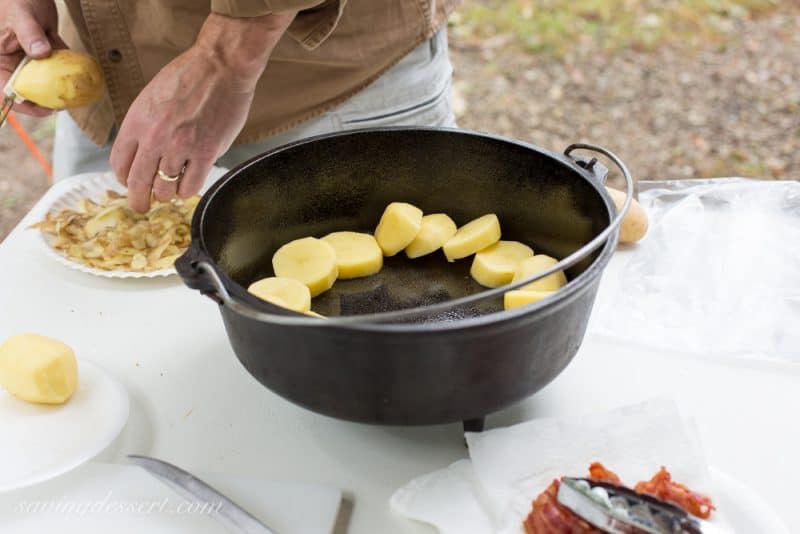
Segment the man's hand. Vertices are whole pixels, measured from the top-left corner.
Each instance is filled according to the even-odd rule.
[[[5,0],[0,3],[0,88],[4,87],[11,75],[25,55],[35,58],[43,58],[49,56],[54,48],[68,48],[57,34],[57,11],[53,0]],[[48,115],[52,111],[28,102],[24,102],[14,106],[14,111],[40,117]]]
[[[128,187],[129,205],[142,213],[150,207],[151,191],[157,200],[168,200],[176,194],[185,197],[197,194],[216,159],[226,152],[244,125],[254,94],[256,83],[263,71],[272,50],[293,19],[295,14],[238,19],[212,14],[206,21],[194,46],[165,66],[147,85],[128,110],[112,148],[110,161],[119,181]],[[183,175],[178,182],[169,182],[156,176],[159,170],[170,176],[180,175],[183,168]]]

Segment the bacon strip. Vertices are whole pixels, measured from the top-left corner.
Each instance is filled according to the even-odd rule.
[[[693,491],[684,485],[673,481],[669,472],[663,467],[648,481],[639,482],[633,490],[639,493],[645,493],[664,501],[672,503],[682,508],[687,512],[702,519],[707,519],[715,508],[712,503],[711,498]]]
[[[557,502],[557,495],[560,482],[555,480],[532,502],[532,510],[523,523],[526,534],[601,534],[603,533]],[[673,503],[691,514],[704,519],[708,518],[714,508],[710,498],[695,492],[683,485],[673,481],[668,471],[663,467],[651,480],[638,483],[634,489],[636,492],[648,494],[661,500]],[[604,482],[622,486],[621,478],[597,461],[589,466],[589,479],[598,482]]]
[[[604,482],[619,485],[623,485],[617,474],[607,469],[604,465],[599,462],[593,462],[589,468],[589,478],[596,482]]]
[[[600,530],[593,527],[557,502],[557,496],[559,484],[559,480],[554,480],[551,485],[534,500],[531,512],[523,523],[526,534],[603,534]]]

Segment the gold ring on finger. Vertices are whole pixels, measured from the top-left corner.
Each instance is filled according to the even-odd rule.
[[[170,176],[160,169],[157,172],[158,177],[163,180],[167,182],[174,182],[178,181],[181,177],[183,173],[183,169],[177,174],[173,176]]]

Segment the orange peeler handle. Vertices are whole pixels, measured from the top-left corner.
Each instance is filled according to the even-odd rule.
[[[31,154],[37,161],[48,177],[51,184],[52,182],[52,169],[50,164],[38,148],[33,140],[15,116],[13,112],[8,111],[7,121],[13,128]]]

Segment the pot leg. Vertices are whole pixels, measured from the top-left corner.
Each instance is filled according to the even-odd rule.
[[[482,432],[484,428],[485,418],[481,417],[482,418],[469,419],[463,421],[463,428],[464,432]]]

